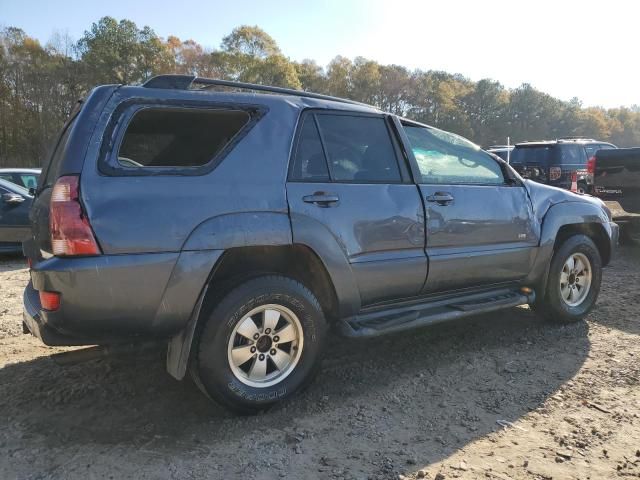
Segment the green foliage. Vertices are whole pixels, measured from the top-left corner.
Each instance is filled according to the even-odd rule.
[[[175,61],[167,45],[148,27],[138,28],[134,22],[127,20],[122,20],[118,23],[113,17],[103,17],[88,30],[79,41],[77,45],[81,60],[86,68],[88,83],[130,83],[143,81],[158,73],[171,70]]]
[[[223,38],[221,48],[224,52],[249,56],[264,59],[268,57],[282,54],[274,39],[263,30],[257,26],[249,26],[245,25],[236,28],[227,36]]]
[[[399,65],[386,65],[361,57],[352,60],[338,55],[324,68],[312,60],[294,62],[283,55],[274,39],[257,26],[239,26],[223,39],[219,50],[205,48],[193,40],[182,40],[174,36],[162,39],[149,27],[140,28],[131,21],[102,17],[76,43],[59,36],[44,47],[20,29],[11,27],[0,30],[0,166],[37,166],[75,102],[95,85],[110,83],[140,83],[159,73],[180,73],[288,87],[350,98],[377,106],[384,110],[461,134],[482,145],[504,143],[508,135],[513,142],[531,139],[540,139],[582,135],[612,142],[620,146],[640,145],[640,106],[610,109],[584,108],[578,99],[560,101],[526,84],[514,89],[506,89],[498,82],[488,79],[473,82],[462,76],[440,71],[411,71]]]

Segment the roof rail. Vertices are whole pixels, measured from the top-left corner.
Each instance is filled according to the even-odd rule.
[[[202,85],[201,90],[215,86],[219,86],[258,91],[262,91],[308,98],[318,99],[376,108],[361,102],[337,97],[287,88],[261,85],[257,84],[199,77],[191,75],[166,74],[153,77],[143,84],[142,86],[146,88],[154,88],[188,90],[194,84]]]

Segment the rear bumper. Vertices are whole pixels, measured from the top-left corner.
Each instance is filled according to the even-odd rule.
[[[24,291],[24,322],[31,333],[48,345],[82,345],[123,343],[138,339],[160,339],[172,337],[186,325],[199,295],[215,263],[223,251],[210,251],[116,255],[104,255],[92,257],[62,258],[53,257],[34,264],[31,273],[31,281]],[[60,308],[55,311],[42,310],[38,291],[56,292],[60,294]]]
[[[60,346],[83,345],[94,343],[90,339],[77,337],[63,334],[45,323],[43,317],[38,293],[33,287],[30,281],[28,285],[25,289],[23,296],[23,321],[30,333],[42,341],[45,345],[52,346]]]

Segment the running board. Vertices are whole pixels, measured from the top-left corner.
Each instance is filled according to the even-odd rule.
[[[499,289],[453,297],[444,297],[432,299],[426,302],[398,308],[391,307],[385,310],[362,314],[339,321],[340,329],[345,336],[354,337],[371,337],[424,326],[445,321],[531,303],[535,300],[535,292],[525,293],[517,289],[507,288]]]

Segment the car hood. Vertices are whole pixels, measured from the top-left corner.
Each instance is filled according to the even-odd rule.
[[[524,184],[531,200],[534,213],[537,219],[541,221],[551,207],[559,203],[574,202],[587,203],[596,206],[606,212],[608,218],[611,218],[611,214],[603,201],[595,197],[589,195],[574,193],[567,190],[528,180],[524,180]]]

